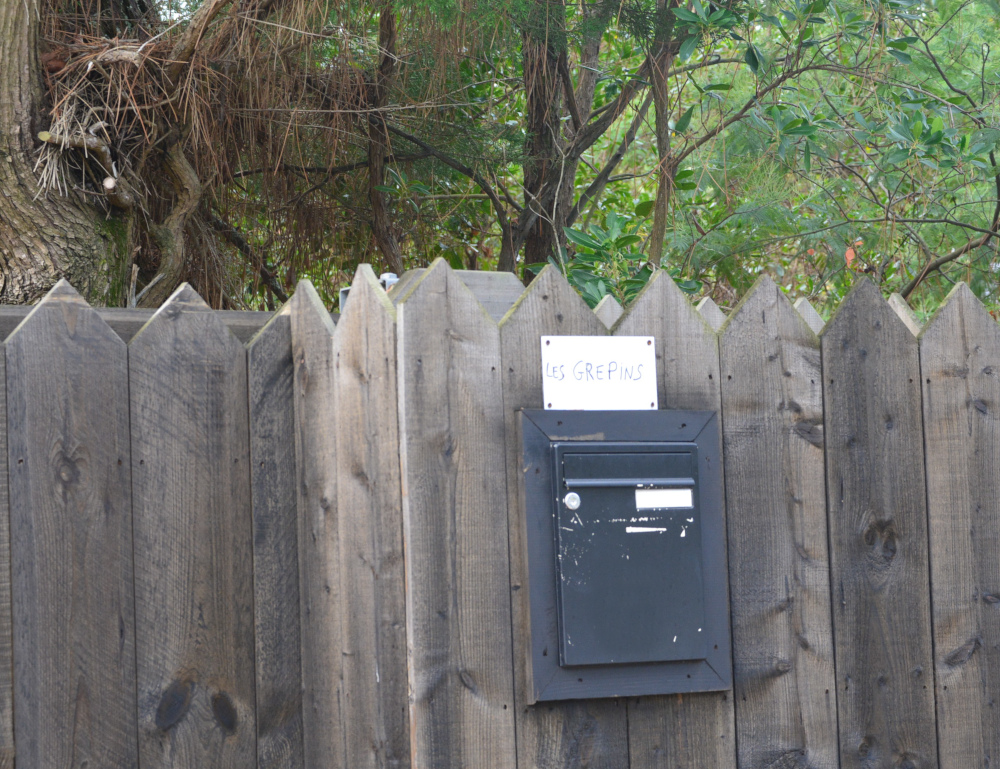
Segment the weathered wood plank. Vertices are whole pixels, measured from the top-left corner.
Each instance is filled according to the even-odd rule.
[[[523,293],[524,287],[514,273],[470,270],[453,270],[454,275],[465,285],[494,321],[498,322]],[[399,304],[425,274],[426,267],[407,271],[393,288],[389,295],[394,304]]]
[[[13,645],[10,535],[8,483],[8,474],[0,471],[0,769],[14,769],[15,753],[13,711]],[[5,347],[0,344],[0,457],[8,456],[6,390],[6,358]]]
[[[925,445],[928,457],[927,478],[937,708],[942,769],[990,766],[1000,754],[1000,714],[994,704],[1000,688],[1000,561],[1000,432],[995,413],[1000,404],[1000,328],[965,284],[959,284],[923,331],[920,343]]]
[[[143,768],[211,766],[220,769],[243,769],[256,763],[253,583],[246,350],[187,284],[182,285],[130,343],[129,357],[136,590],[136,629],[140,758]]]
[[[726,316],[710,296],[705,296],[696,305],[697,310],[713,330],[718,332],[726,321]]]
[[[146,309],[106,308],[94,308],[97,313],[123,341],[129,342],[153,315],[155,311]],[[273,313],[253,311],[213,311],[240,341],[246,342],[269,321]],[[34,308],[24,305],[0,305],[0,340],[5,339],[28,314]]]
[[[334,325],[310,282],[301,280],[290,303],[294,373],[295,446],[297,471],[298,548],[303,685],[303,737],[306,769],[346,768],[344,751],[342,606],[337,496],[336,432],[339,428],[335,410],[336,384],[333,351]]]
[[[528,592],[526,529],[523,481],[519,470],[521,463],[518,409],[542,407],[542,376],[540,342],[541,335],[606,335],[607,329],[556,269],[546,266],[500,324],[500,339],[502,351],[503,413],[506,435],[507,494],[510,535],[510,583],[513,626],[518,769],[552,769],[581,765],[598,769],[623,769],[628,766],[627,718],[625,703],[614,700],[568,701],[527,705],[532,690],[530,680],[530,611]]]
[[[500,339],[495,323],[444,261],[438,258],[398,306],[399,413],[406,564],[412,762],[415,769],[445,769],[449,767],[512,767],[516,766],[511,651],[506,489],[500,468],[504,466],[504,422],[500,372]]]
[[[697,310],[665,271],[658,270],[615,328],[615,335],[654,335],[662,389],[661,408],[721,411],[719,357],[716,333],[707,317],[704,299]],[[730,692],[638,698],[627,703],[630,769],[731,769],[736,766],[733,700]],[[725,318],[712,301],[711,306],[724,322]]]
[[[295,443],[294,436],[293,370],[290,309],[286,304],[251,341],[247,349],[249,393],[250,457],[253,515],[256,700],[257,706],[257,749],[259,769],[302,769],[304,762],[302,734],[301,657]]]
[[[622,306],[612,295],[608,294],[600,301],[594,309],[595,315],[599,318],[606,328],[610,329],[621,318],[624,313]]]
[[[816,335],[820,334],[825,325],[825,321],[808,300],[804,297],[799,297],[793,304],[794,307],[809,327]]]
[[[838,765],[836,694],[832,637],[824,473],[822,373],[818,338],[771,278],[764,275],[732,313],[721,336],[721,354],[734,665],[739,763],[740,767],[807,766],[816,769],[835,769]]]
[[[14,606],[15,733],[18,767],[138,766],[135,702],[135,651],[127,355],[127,348],[69,284],[60,280],[7,342],[7,423],[9,427],[10,519]]]
[[[841,761],[845,769],[900,766],[933,767],[938,765],[933,681],[922,414],[917,341],[869,280],[859,281],[822,333],[827,485]]]
[[[355,275],[350,295],[334,337],[333,348],[336,371],[337,502],[341,555],[345,746],[346,766],[356,769],[409,766],[409,738],[405,586],[397,397],[395,310],[370,266],[361,264]]]
[[[919,336],[921,331],[921,327],[912,310],[904,298],[898,293],[894,293],[889,296],[888,304],[896,313],[910,332],[915,336]]]

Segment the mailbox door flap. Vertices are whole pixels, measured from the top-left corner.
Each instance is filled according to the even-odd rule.
[[[692,444],[594,444],[586,445],[556,445],[558,489],[556,532],[560,658],[562,666],[575,666],[704,659],[705,653],[705,612],[700,515],[695,492],[697,473],[697,448]],[[564,502],[571,489],[577,496],[573,509]]]

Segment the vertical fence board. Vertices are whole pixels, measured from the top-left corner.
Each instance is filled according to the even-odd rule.
[[[740,766],[757,769],[773,766],[806,766],[817,769],[835,769],[838,765],[836,696],[832,639],[824,476],[822,376],[818,338],[772,280],[764,276],[730,316],[721,338],[721,357],[734,661],[734,686]]]
[[[520,478],[521,456],[518,409],[543,407],[540,341],[541,335],[606,335],[606,327],[554,268],[546,266],[500,324],[503,370],[503,409],[506,432],[507,493],[510,536],[511,597],[513,628],[518,757],[519,769],[554,769],[582,764],[595,769],[615,769],[628,766],[627,720],[625,703],[614,700],[566,701],[527,705],[530,688],[530,609],[528,597],[527,546],[523,538],[526,530],[523,483]]]
[[[922,328],[912,310],[904,298],[898,293],[894,293],[889,296],[888,304],[895,312],[914,336],[919,336]]]
[[[615,335],[649,335],[655,338],[662,408],[721,411],[718,345],[716,335],[704,313],[707,304],[703,301],[697,310],[665,271],[658,270],[615,328]],[[631,769],[730,769],[735,767],[735,752],[733,702],[730,693],[706,693],[638,698],[628,703],[629,756]],[[724,317],[712,301],[711,306],[718,315]]]
[[[7,340],[11,551],[14,605],[15,734],[19,751],[16,764],[23,767],[138,766],[135,705],[135,641],[130,483],[127,351],[125,344],[65,281],[60,281]]]
[[[710,296],[704,296],[697,304],[696,309],[714,331],[719,332],[727,317]]]
[[[959,284],[924,330],[920,343],[931,555],[932,600],[941,768],[950,769],[990,766],[1000,754],[1000,712],[995,703],[1000,688],[1000,528],[1000,434],[996,416],[1000,403],[1000,328],[965,284]]]
[[[290,309],[286,304],[251,341],[247,346],[250,435],[250,460],[253,508],[255,647],[258,769],[302,769],[304,763],[302,733],[301,659],[295,445],[294,436],[293,372]]]
[[[796,310],[802,317],[805,322],[816,335],[820,334],[825,325],[825,321],[805,297],[800,297],[792,304]]]
[[[341,553],[345,740],[346,766],[355,769],[409,766],[409,736],[403,538],[398,426],[395,310],[369,265],[361,265],[356,272],[348,301],[335,331],[333,349],[336,369],[337,427],[337,486]]]
[[[299,541],[299,577],[303,684],[303,738],[306,769],[339,769],[346,766],[344,754],[342,610],[337,493],[336,434],[338,426],[335,410],[336,386],[333,353],[334,323],[310,282],[301,280],[290,302],[294,371],[295,446],[297,462],[297,498]]]
[[[415,769],[445,769],[449,767],[515,767],[515,754],[507,528],[507,497],[503,476],[504,428],[499,335],[495,323],[443,260],[437,259],[398,307],[399,415],[405,536],[412,762]]]
[[[928,547],[919,361],[917,341],[870,281],[863,279],[842,303],[822,334],[828,509],[841,758],[842,767],[937,766],[929,592]]]
[[[129,347],[136,594],[136,629],[140,758],[143,769],[154,767],[244,769],[256,763],[253,589],[246,350],[188,285],[182,285],[134,338]]]
[[[13,642],[11,564],[8,473],[0,468],[0,769],[14,769],[15,753],[13,711]],[[0,344],[0,457],[8,457],[8,433],[6,385],[6,359],[5,346]]]
[[[608,294],[600,301],[594,309],[595,315],[599,318],[606,328],[610,329],[621,317],[624,313],[622,306],[618,302],[613,295]]]

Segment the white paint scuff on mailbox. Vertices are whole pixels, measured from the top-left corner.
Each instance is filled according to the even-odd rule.
[[[544,406],[546,410],[653,410],[658,409],[655,346],[653,337],[639,336],[618,337],[600,336],[542,336],[541,343]]]

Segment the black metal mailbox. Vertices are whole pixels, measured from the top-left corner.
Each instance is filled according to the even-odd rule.
[[[521,418],[531,617],[531,662],[533,701],[725,690],[731,683],[727,571],[717,422],[714,412],[667,411],[643,412],[524,411]]]

